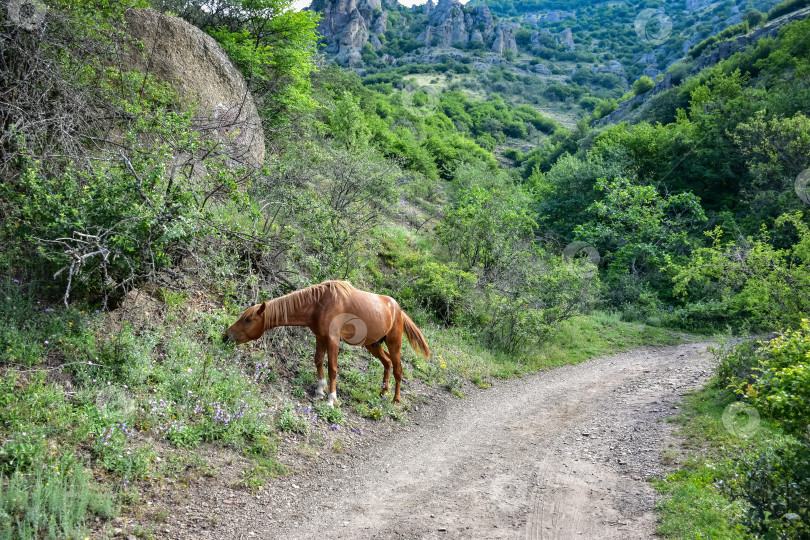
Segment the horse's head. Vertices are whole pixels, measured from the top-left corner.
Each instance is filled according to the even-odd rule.
[[[260,338],[266,329],[265,322],[265,304],[262,303],[248,308],[233,325],[228,328],[223,336],[223,342],[234,341],[237,345]]]

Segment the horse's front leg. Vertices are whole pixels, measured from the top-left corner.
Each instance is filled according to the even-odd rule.
[[[339,348],[339,340],[329,338],[327,346],[329,383],[330,391],[327,400],[327,405],[331,407],[338,406],[340,405],[336,395],[337,373],[337,364]]]
[[[325,399],[325,390],[327,385],[324,370],[324,357],[327,351],[327,340],[316,336],[315,364],[318,378],[315,396],[316,399]]]

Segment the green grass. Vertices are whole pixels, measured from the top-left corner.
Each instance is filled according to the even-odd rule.
[[[91,480],[91,476],[81,463],[76,461],[72,455],[66,453],[50,463],[24,474],[20,469],[7,475],[0,475],[0,538],[37,538],[43,535],[52,538],[81,538],[86,536],[86,520],[92,516],[110,518],[117,514],[117,509],[112,495],[101,488]]]
[[[432,359],[426,360],[413,358],[412,363],[415,374],[427,382],[436,382],[447,385],[455,378],[462,378],[484,387],[493,380],[519,376],[569,364],[576,364],[594,357],[628,350],[644,345],[673,345],[685,342],[680,334],[663,329],[621,321],[618,314],[596,313],[588,316],[579,316],[563,323],[549,341],[518,356],[491,350],[480,344],[474,336],[460,328],[438,328],[434,325],[421,328],[432,350]]]
[[[670,539],[732,539],[751,538],[743,526],[747,506],[743,499],[732,497],[732,488],[739,487],[744,470],[741,463],[749,462],[772,449],[780,446],[790,437],[765,419],[761,419],[756,430],[748,437],[733,433],[723,424],[723,413],[734,399],[725,391],[708,387],[687,397],[683,413],[675,420],[678,425],[677,434],[684,439],[683,458],[677,471],[656,482],[656,488],[665,497],[656,507],[659,517],[658,534]]]
[[[0,530],[14,530],[13,537],[82,537],[87,519],[114,517],[120,507],[137,502],[140,486],[168,477],[183,477],[189,469],[206,469],[204,462],[195,458],[194,448],[206,442],[229,447],[256,461],[256,468],[246,485],[284,471],[278,462],[277,428],[287,412],[272,385],[276,378],[276,360],[259,350],[235,350],[220,344],[221,329],[232,316],[223,310],[189,315],[176,297],[169,304],[165,320],[135,331],[126,325],[116,330],[95,310],[61,306],[50,301],[39,284],[7,281],[0,285],[3,301],[0,311],[4,323],[0,328],[0,516]],[[328,420],[295,413],[303,422],[303,431],[327,430],[331,423],[340,423],[339,412],[329,413]],[[179,472],[171,468],[174,456],[181,460]]]

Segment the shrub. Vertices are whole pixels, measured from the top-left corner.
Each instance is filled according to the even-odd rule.
[[[431,261],[427,261],[415,269],[417,277],[412,286],[413,292],[421,307],[445,323],[451,322],[456,311],[458,303],[463,299],[467,291],[476,281],[474,274],[469,273],[459,269],[454,263],[447,265]]]
[[[810,537],[810,439],[805,435],[803,440],[788,439],[782,444],[775,445],[762,454],[743,459],[741,463],[742,474],[741,485],[731,492],[749,503],[743,522],[747,529],[757,538],[770,538],[801,539]]]
[[[753,10],[746,13],[743,18],[747,23],[748,21],[749,28],[754,28],[766,19],[766,15],[756,10]]]
[[[754,369],[754,381],[748,384],[740,384],[738,390],[746,399],[769,415],[791,432],[802,432],[810,426],[810,320],[803,319],[799,329],[786,331],[778,337],[763,344],[760,355],[760,365]]]
[[[194,116],[195,111],[180,104],[168,86],[141,72],[113,67],[120,64],[111,51],[129,46],[120,35],[118,3],[111,14],[79,4],[70,8],[59,8],[53,24],[31,41],[19,32],[3,37],[3,62],[14,69],[3,70],[3,76],[18,74],[13,83],[3,80],[3,86],[16,87],[21,94],[54,95],[44,100],[15,100],[16,120],[3,126],[0,160],[4,181],[0,187],[0,200],[5,216],[0,233],[3,243],[20,246],[18,263],[60,278],[66,304],[72,289],[78,287],[106,298],[143,281],[165,284],[161,274],[176,265],[179,246],[211,230],[201,223],[208,206],[225,194],[239,200],[238,187],[250,179],[250,173],[230,161],[227,141],[202,140]],[[31,85],[37,89],[21,87],[17,84]]]
[[[810,231],[799,213],[781,215],[774,223],[779,227],[790,224],[795,228],[798,239],[793,245],[783,249],[776,248],[767,234],[726,243],[722,242],[723,231],[718,227],[706,234],[713,239],[713,246],[694,249],[688,261],[681,265],[672,265],[675,294],[699,296],[706,301],[717,302],[723,306],[722,319],[738,327],[743,323],[756,330],[798,326],[801,318],[810,314],[810,296],[795,293],[810,287]]]
[[[413,94],[412,101],[414,106],[420,107],[426,105],[428,101],[427,94],[423,91],[418,91]]]
[[[652,90],[656,83],[648,76],[644,75],[635,81],[632,87],[633,95],[640,95]]]
[[[560,324],[591,307],[598,297],[599,281],[584,268],[579,261],[568,263],[561,258],[540,252],[536,247],[525,246],[522,255],[518,254],[513,258],[509,269],[502,272],[487,286],[483,303],[479,307],[479,331],[490,346],[511,353],[516,353],[529,344],[539,344],[549,339]]]
[[[810,5],[810,0],[788,0],[779,4],[778,4],[769,11],[767,16],[769,21],[786,14],[791,13],[809,5]]]
[[[29,475],[18,471],[7,475],[0,475],[0,538],[87,538],[86,519],[93,515],[103,518],[111,518],[117,510],[111,497],[93,484],[91,475],[82,464],[66,453],[55,465],[39,467]]]
[[[276,420],[276,428],[280,431],[287,431],[295,433],[304,434],[308,431],[308,424],[306,418],[303,417],[294,410],[292,405],[286,405],[279,414]]]
[[[759,360],[758,352],[760,348],[758,342],[752,340],[743,342],[731,347],[724,345],[718,348],[712,348],[711,351],[717,361],[715,385],[721,388],[733,388],[742,384],[746,385],[754,381],[754,371],[758,364]]]

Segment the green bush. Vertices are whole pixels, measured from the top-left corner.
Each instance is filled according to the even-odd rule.
[[[767,16],[769,21],[786,14],[791,13],[809,5],[810,5],[810,0],[788,0],[779,4],[778,4],[769,11]]]
[[[633,95],[640,95],[652,90],[656,83],[648,76],[644,75],[635,81],[632,87]]]
[[[778,337],[763,344],[760,353],[760,365],[754,369],[754,381],[748,384],[743,383],[739,385],[738,390],[751,403],[765,412],[788,430],[795,433],[807,430],[810,425],[810,320],[803,319],[799,329],[786,331]]]
[[[426,105],[428,101],[427,94],[423,91],[418,91],[413,94],[412,102],[414,106],[421,107]]]
[[[810,286],[810,230],[802,220],[802,213],[781,215],[774,223],[778,227],[790,224],[796,232],[795,243],[784,248],[776,248],[767,233],[745,239],[739,238],[732,242],[722,242],[723,232],[719,227],[705,234],[713,239],[713,246],[695,248],[687,261],[669,266],[673,275],[675,295],[702,297],[703,301],[723,305],[718,322],[730,323],[733,328],[746,328],[756,330],[798,326],[801,318],[810,314],[810,296],[795,293]]]
[[[760,357],[758,353],[760,349],[759,343],[755,341],[744,341],[734,346],[723,345],[717,348],[712,348],[711,351],[717,361],[715,385],[719,388],[725,389],[737,387],[741,384],[750,384],[754,379],[754,370],[758,366]]]
[[[478,314],[477,329],[489,346],[512,354],[520,352],[525,346],[541,344],[549,339],[562,323],[581,313],[586,312],[596,302],[599,292],[598,277],[590,275],[590,269],[579,261],[566,262],[562,257],[555,257],[527,246],[525,255],[512,258],[510,269],[500,272],[495,281],[487,286],[484,297],[477,307]]]
[[[279,413],[276,420],[276,428],[280,431],[286,431],[301,434],[307,433],[309,426],[307,419],[294,409],[292,405],[286,405]]]
[[[741,482],[730,489],[731,493],[747,501],[750,505],[746,510],[743,523],[748,530],[756,538],[768,538],[801,539],[810,538],[810,438],[806,434],[803,440],[789,439],[782,444],[772,445],[764,453],[742,459],[740,465],[742,472]]]
[[[444,264],[432,261],[426,261],[416,268],[416,279],[411,287],[420,307],[437,317],[441,321],[449,323],[453,320],[459,304],[466,295],[468,290],[476,281],[475,275],[459,269],[454,263]]]
[[[761,12],[756,10],[753,10],[746,13],[743,17],[746,22],[748,22],[749,28],[753,28],[755,27],[767,19],[767,16]]]

